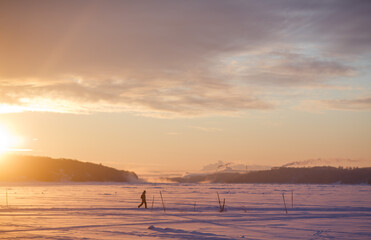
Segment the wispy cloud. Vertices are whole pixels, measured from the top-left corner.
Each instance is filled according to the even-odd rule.
[[[169,132],[166,134],[171,135],[181,135],[181,133],[179,132]]]
[[[214,127],[210,127],[196,126],[190,126],[190,128],[205,132],[221,132],[222,130],[222,129]]]
[[[348,99],[330,100],[326,100],[320,101],[321,104],[326,107],[330,109],[339,110],[363,110],[367,111],[371,110],[371,97],[364,97],[366,98]]]
[[[291,48],[284,51],[276,51],[273,49],[267,49],[253,53],[240,54],[236,58],[231,57],[225,64],[224,72],[246,84],[251,84],[255,86],[296,87],[321,87],[330,81],[339,77],[345,78],[356,75],[356,69],[333,58],[326,59],[310,56],[304,53],[300,53],[300,49]]]

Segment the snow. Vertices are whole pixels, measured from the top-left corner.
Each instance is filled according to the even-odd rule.
[[[323,239],[371,239],[371,185],[312,185],[256,184],[147,184],[89,183],[82,184],[70,183],[52,183],[7,184],[0,184],[0,239],[143,239]],[[149,209],[137,208],[143,189],[147,190],[147,200]],[[226,203],[226,212],[219,212],[217,192]],[[166,212],[163,211],[160,195],[161,190],[166,208]],[[282,194],[284,193],[288,214],[285,213]],[[6,188],[8,193],[8,206],[6,206]],[[152,200],[154,196],[154,206],[152,210]],[[294,202],[292,206],[292,190]]]

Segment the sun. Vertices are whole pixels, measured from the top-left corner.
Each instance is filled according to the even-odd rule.
[[[2,154],[10,150],[14,145],[16,141],[15,137],[11,135],[9,131],[2,126],[0,126],[0,154]]]

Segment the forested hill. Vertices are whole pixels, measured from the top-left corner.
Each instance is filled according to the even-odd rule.
[[[255,171],[244,173],[232,173],[224,172],[209,174],[189,175],[182,177],[169,178],[170,181],[182,183],[198,183],[202,182],[219,183],[293,183],[316,184],[330,184],[334,183],[353,184],[371,184],[371,168],[346,168],[324,167],[298,168],[290,168],[282,167],[280,168],[274,168],[270,170]]]
[[[126,182],[138,180],[138,176],[134,172],[119,170],[98,164],[67,159],[55,159],[47,157],[24,156],[18,155],[5,155],[0,158],[0,181],[44,181],[48,182],[67,181],[85,182],[87,181],[102,182],[106,181],[119,182]]]

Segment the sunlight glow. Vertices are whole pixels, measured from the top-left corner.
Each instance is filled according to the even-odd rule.
[[[2,154],[4,153],[12,150],[12,148],[16,147],[20,141],[20,139],[10,133],[7,129],[2,126],[0,126],[0,154]]]

